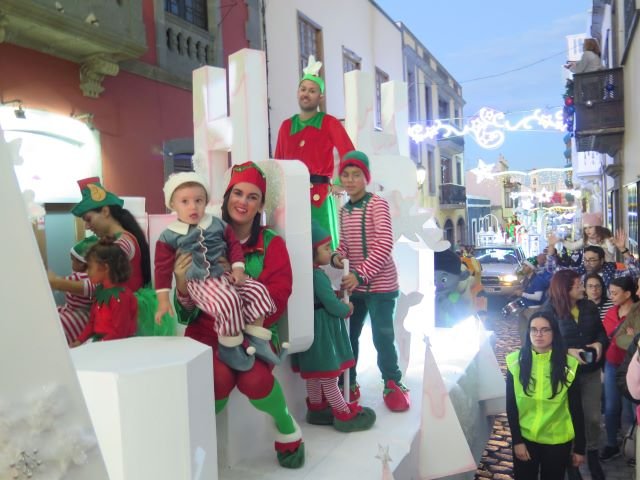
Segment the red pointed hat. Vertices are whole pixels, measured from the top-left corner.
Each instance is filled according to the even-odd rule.
[[[262,193],[263,199],[266,195],[266,176],[259,166],[253,162],[249,161],[244,163],[233,166],[230,180],[225,193],[229,191],[236,184],[245,182],[250,183],[259,188]]]

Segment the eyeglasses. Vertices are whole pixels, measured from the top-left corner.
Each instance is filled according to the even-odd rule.
[[[597,263],[601,261],[602,260],[598,257],[594,257],[596,258],[584,258],[584,262],[587,263]]]
[[[548,327],[544,327],[540,329],[534,328],[536,327],[531,327],[530,330],[530,334],[534,336],[539,335],[546,335],[551,333],[552,329]]]

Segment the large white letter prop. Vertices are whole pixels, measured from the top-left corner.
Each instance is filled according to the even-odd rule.
[[[0,302],[2,306],[2,333],[0,337],[0,444],[0,478],[38,478],[80,480],[108,480],[107,472],[98,448],[94,432],[76,375],[71,363],[66,343],[23,199],[13,168],[8,146],[0,128],[0,215],[5,223],[0,259],[3,270],[0,286]]]
[[[224,174],[228,167],[228,153],[230,149],[232,138],[231,121],[227,115],[227,94],[226,71],[220,68],[206,66],[193,70],[193,104],[194,126],[194,169],[209,180],[213,199],[221,198],[224,192]]]
[[[213,391],[212,350],[206,345],[191,339],[174,337],[138,337],[129,339],[93,343],[74,349],[72,354],[106,462],[111,480],[175,480],[179,479],[206,480],[217,480],[217,456]]]
[[[243,49],[229,56],[229,100],[233,131],[232,160],[233,164],[239,164],[249,161],[262,161],[269,158],[267,82],[266,73],[265,52],[260,50]]]

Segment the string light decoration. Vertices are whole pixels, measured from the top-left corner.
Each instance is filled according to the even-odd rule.
[[[506,119],[506,113],[487,107],[482,107],[477,114],[470,118],[469,122],[460,129],[448,123],[444,123],[440,120],[436,120],[430,125],[415,124],[409,127],[408,134],[414,142],[419,143],[428,139],[442,139],[467,135],[471,135],[478,145],[485,149],[495,149],[500,147],[504,142],[506,136],[504,132],[533,131],[535,126],[544,130],[564,131],[566,127],[563,115],[563,110],[559,109],[549,114],[543,113],[542,109],[537,109],[531,114],[514,123]]]

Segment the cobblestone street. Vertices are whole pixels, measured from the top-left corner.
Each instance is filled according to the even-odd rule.
[[[506,413],[496,417],[492,434],[488,442],[477,470],[475,478],[479,480],[491,479],[496,480],[509,480],[513,479],[512,469],[513,465],[512,461],[511,438]],[[486,328],[496,332],[496,356],[503,373],[505,372],[505,355],[519,348],[520,344],[518,337],[517,322],[512,319],[503,319],[499,312],[499,308],[493,308],[489,318],[486,322]],[[626,459],[621,456],[603,465],[607,480],[630,480],[634,478],[634,469],[627,465]],[[588,469],[584,466],[580,469],[584,480],[591,479]]]

